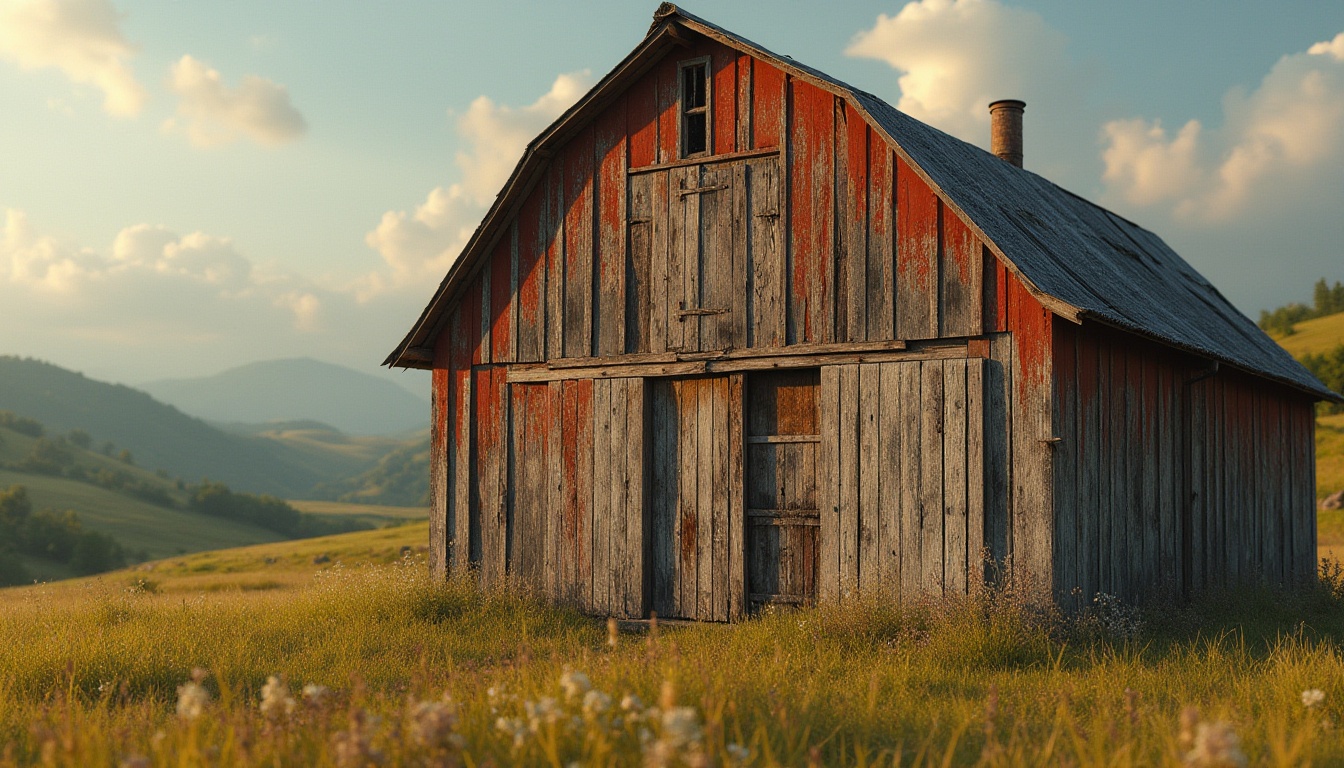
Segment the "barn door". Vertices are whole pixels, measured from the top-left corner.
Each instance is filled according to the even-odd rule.
[[[806,370],[753,374],[748,380],[745,452],[747,591],[752,610],[769,603],[801,604],[815,602],[819,521],[817,478],[819,437],[819,370]]]
[[[740,506],[740,483],[734,483],[733,456],[740,456],[741,414],[741,377],[715,377],[658,380],[650,382],[652,439],[649,552],[652,609],[661,617],[726,621],[741,611],[741,516],[732,512]]]
[[[669,345],[688,351],[723,349],[733,346],[734,247],[737,236],[734,225],[734,165],[707,165],[681,168],[671,171],[670,200],[672,238],[669,259],[669,298],[673,303],[671,314],[674,320],[669,329]]]

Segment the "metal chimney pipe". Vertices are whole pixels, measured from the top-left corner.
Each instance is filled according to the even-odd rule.
[[[991,150],[997,157],[1019,168],[1023,166],[1023,114],[1026,102],[1014,99],[996,100],[988,105],[991,115]]]

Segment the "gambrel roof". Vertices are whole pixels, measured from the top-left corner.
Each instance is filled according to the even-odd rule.
[[[760,46],[665,2],[644,40],[580,100],[530,144],[494,204],[412,329],[383,364],[406,367],[430,367],[432,343],[457,292],[485,261],[512,214],[543,172],[552,153],[691,31],[762,60],[848,101],[965,222],[1048,310],[1076,322],[1096,321],[1284,383],[1318,398],[1340,400],[1224,297],[1219,291],[1153,233],[1026,170],[1014,166],[977,147],[909,117],[877,97]]]

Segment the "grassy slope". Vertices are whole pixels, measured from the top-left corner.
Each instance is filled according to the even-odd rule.
[[[638,730],[667,735],[660,716],[608,725],[609,715],[584,717],[559,684],[564,668],[581,671],[618,706],[624,694],[693,708],[712,764],[726,764],[727,743],[745,744],[754,754],[752,765],[890,765],[899,751],[899,765],[1060,765],[1091,766],[1181,765],[1180,711],[1193,704],[1207,721],[1227,720],[1253,765],[1335,765],[1344,760],[1336,724],[1344,713],[1344,620],[1338,604],[1250,590],[1178,615],[1156,614],[1135,641],[1125,643],[1085,626],[1051,630],[1017,602],[897,607],[883,600],[768,614],[743,624],[662,628],[656,642],[627,630],[609,647],[602,623],[507,592],[483,593],[462,582],[430,585],[422,563],[362,568],[399,559],[402,547],[425,541],[426,524],[387,530],[174,558],[145,571],[0,592],[0,740],[1,765],[38,763],[43,741],[54,733],[53,765],[115,765],[131,755],[145,755],[151,765],[330,765],[354,709],[378,716],[366,733],[390,765],[457,764],[416,744],[415,702],[452,694],[469,765],[635,765],[643,763]],[[309,682],[331,687],[336,697],[327,707],[302,707],[284,727],[267,723],[258,708],[261,685],[274,674],[285,675],[292,691]],[[525,735],[518,748],[496,726],[496,717],[526,717],[524,704],[552,696],[564,714],[553,729]],[[173,715],[177,689],[197,666],[210,670],[205,685],[215,700],[205,716],[193,722]],[[1323,708],[1309,711],[1300,704],[1301,690],[1324,688]]]
[[[1344,342],[1344,312],[1313,319],[1296,324],[1296,332],[1290,336],[1272,335],[1279,344],[1296,357],[1308,354],[1319,354],[1330,350]]]

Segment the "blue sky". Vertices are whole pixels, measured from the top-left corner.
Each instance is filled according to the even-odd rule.
[[[255,360],[304,355],[371,371],[411,324],[528,140],[639,42],[657,3],[605,2],[182,2],[178,0],[0,0],[0,353],[37,356],[100,378],[132,383],[168,376],[203,375]],[[1316,277],[1344,278],[1344,2],[1124,2],[945,0],[810,3],[701,0],[686,9],[882,97],[920,119],[983,146],[988,133],[986,102],[997,97],[1026,99],[1026,167],[1157,232],[1247,313],[1307,296]],[[397,379],[423,391],[424,373],[398,373]]]

